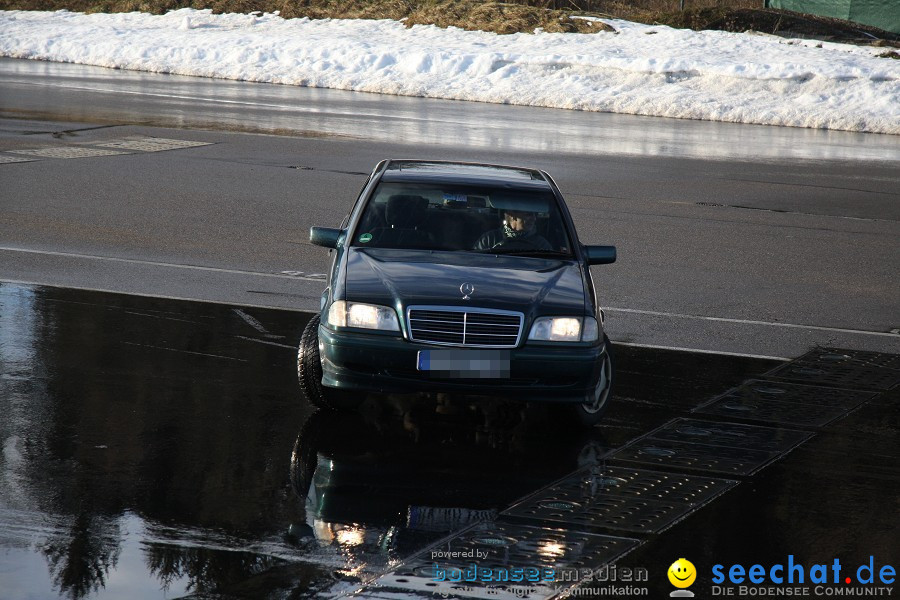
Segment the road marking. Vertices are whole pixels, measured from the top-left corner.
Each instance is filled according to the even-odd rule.
[[[11,150],[7,151],[11,153],[47,158],[72,159],[90,157],[101,157],[119,155],[127,155],[131,153],[118,151],[101,149],[63,146],[64,147],[53,147],[33,149]]]
[[[27,249],[10,247],[0,247],[0,251],[17,252],[33,254],[74,258],[99,260],[103,261],[145,265],[166,267],[213,272],[244,275],[250,275],[292,280],[296,280],[299,278],[280,274],[257,272],[241,270],[210,267],[194,265],[186,265],[153,261],[102,256],[63,252]]]
[[[236,308],[232,310],[249,325],[268,338],[273,339],[284,339],[284,336],[271,334],[259,321],[239,308]]]
[[[742,324],[801,329],[806,329],[831,332],[896,338],[900,337],[896,333],[818,326],[789,323],[771,322],[752,320],[705,316],[635,309],[604,307],[605,312],[621,312],[626,313],[689,319]]]
[[[255,329],[260,333],[265,334],[269,334],[265,327],[256,319],[242,310],[240,309],[233,309],[233,313],[234,312],[249,325]]]
[[[9,279],[0,279],[0,283],[25,286],[44,287],[58,289],[75,290],[132,296],[167,300],[203,303],[233,307],[242,306],[249,308],[261,308],[298,313],[311,314],[311,310],[283,306],[272,304],[250,303],[238,301],[228,301],[199,298],[195,296],[181,296],[130,291],[121,291],[123,290],[73,284],[59,284],[36,281]]]
[[[151,318],[181,322],[192,324],[196,324],[198,321],[187,319],[181,319],[170,316],[162,315],[151,314],[142,312],[125,310],[125,314],[127,314]]]
[[[281,274],[289,276],[293,278],[308,280],[313,281],[325,281],[328,276],[324,273],[307,273],[302,271],[290,270],[285,271],[281,271]]]
[[[289,349],[295,352],[297,348],[294,346],[263,340],[258,339],[244,336],[237,335],[236,338],[239,339],[256,343],[264,344],[284,348]]]
[[[175,348],[130,342],[121,342],[126,345],[127,345],[161,350],[188,354],[222,359],[243,362],[248,362],[246,359],[206,353],[198,352]]]
[[[11,156],[3,154],[0,154],[0,164],[7,164],[27,162],[33,162],[39,159],[38,158],[16,157]]]
[[[722,351],[706,350],[701,349],[649,344],[625,342],[621,342],[611,339],[613,346],[623,346],[641,348],[679,351],[706,354],[719,355],[758,359],[775,360],[785,362],[789,362],[794,359],[785,357],[762,355]]]
[[[190,148],[208,145],[212,145],[214,143],[162,138],[148,138],[112,140],[95,145],[107,148],[112,148],[141,151],[146,152],[156,152]]]

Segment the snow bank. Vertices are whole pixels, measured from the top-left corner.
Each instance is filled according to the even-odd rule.
[[[406,27],[398,21],[283,19],[276,15],[214,14],[184,8],[159,16],[138,13],[89,15],[67,12],[0,11],[0,55],[147,71],[403,95],[695,119],[900,134],[900,61],[876,57],[886,49],[712,31],[697,32],[604,19],[618,31],[592,34],[523,34],[507,35],[423,26]]]

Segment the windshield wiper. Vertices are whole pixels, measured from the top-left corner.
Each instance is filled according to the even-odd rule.
[[[494,249],[486,250],[483,252],[501,255],[510,255],[532,257],[537,257],[541,258],[545,257],[550,258],[560,257],[565,258],[572,258],[572,253],[554,250],[530,249],[508,249],[496,248]]]

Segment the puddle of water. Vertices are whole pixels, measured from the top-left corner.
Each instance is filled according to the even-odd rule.
[[[0,588],[7,599],[67,597],[90,597],[98,600],[129,598],[137,600],[181,597],[192,591],[191,577],[179,570],[156,571],[151,567],[154,551],[143,542],[145,531],[144,522],[132,513],[115,520],[114,526],[122,533],[106,545],[94,544],[92,540],[78,539],[62,532],[49,536],[36,535],[23,547],[3,548],[0,563]],[[0,538],[0,546],[6,546],[11,540]],[[83,549],[82,553],[75,552],[75,548]]]
[[[727,358],[713,370],[722,381],[684,375],[691,372],[671,354],[624,349],[619,355],[620,383],[634,401],[620,400],[616,418],[591,432],[575,433],[543,409],[485,402],[461,403],[453,414],[437,414],[434,406],[396,398],[356,417],[310,413],[295,384],[295,345],[305,317],[296,313],[56,289],[24,287],[0,283],[0,494],[0,589],[4,600],[64,596],[72,598],[169,598],[203,591],[264,599],[289,592],[302,598],[347,588],[463,526],[491,519],[518,498],[581,467],[597,464],[611,447],[655,427],[714,392],[721,392],[770,365]],[[673,394],[672,407],[647,409],[647,399]],[[250,343],[278,335],[279,345]],[[648,381],[648,371],[663,378]]]

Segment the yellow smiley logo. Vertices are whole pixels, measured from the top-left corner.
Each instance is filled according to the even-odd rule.
[[[668,568],[668,577],[671,584],[678,588],[686,588],[693,584],[696,578],[697,573],[693,564],[685,558],[680,558]]]

